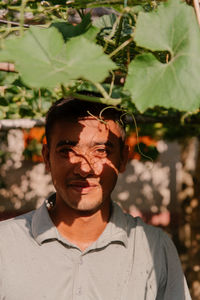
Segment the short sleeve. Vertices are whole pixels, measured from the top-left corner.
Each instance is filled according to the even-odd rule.
[[[163,252],[163,259],[164,269],[166,270],[165,275],[165,277],[163,281],[163,285],[159,287],[158,294],[156,298],[156,300],[161,300],[159,299],[168,300],[191,300],[191,298],[185,278],[182,269],[179,257],[176,249],[175,246],[172,241],[168,236],[166,233],[162,232],[160,241],[161,243],[161,248]]]

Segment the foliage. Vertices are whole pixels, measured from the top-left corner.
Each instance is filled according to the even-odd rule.
[[[42,146],[44,140],[44,136],[45,132],[44,127],[35,127],[29,130],[24,130],[23,134],[24,136],[24,149],[23,154],[25,158],[26,159],[31,160],[34,162],[39,162],[43,161],[41,154]]]
[[[166,60],[164,63],[160,61],[151,53],[146,53],[139,55],[136,59],[131,62],[129,69],[129,75],[127,79],[125,87],[130,91],[136,105],[139,109],[143,111],[150,107],[157,105],[163,106],[168,108],[172,107],[180,110],[193,111],[199,108],[200,100],[199,96],[200,92],[200,85],[197,84],[199,76],[198,71],[200,68],[200,56],[199,58],[200,46],[199,29],[196,22],[193,9],[182,3],[175,1],[172,1],[162,4],[157,10],[148,14],[144,13],[140,13],[137,23],[135,34],[135,41],[138,46],[146,48],[153,52],[158,51],[167,51],[166,56]],[[158,28],[157,34],[154,34]]]
[[[140,133],[138,138],[135,132],[131,132],[127,138],[126,142],[129,146],[130,151],[129,154],[129,159],[135,159],[145,161],[149,161],[150,158],[155,161],[157,158],[159,154],[158,150],[157,149],[157,141],[153,139],[148,136],[143,135],[143,137]]]
[[[3,88],[0,91],[0,119],[15,119],[27,117],[30,118],[39,118],[43,116],[46,112],[50,106],[52,102],[56,100],[56,95],[53,91],[45,89],[37,89],[29,88],[22,83],[20,79],[16,73],[10,73],[6,74],[5,72],[0,72],[0,84]]]
[[[85,90],[101,92],[102,97],[90,97],[90,101],[102,101],[110,105],[119,105],[136,116],[142,113],[144,117],[160,118],[162,123],[171,123],[172,118],[176,118],[176,126],[181,124],[185,127],[185,120],[188,118],[198,123],[199,117],[200,88],[198,82],[200,39],[198,26],[193,8],[180,0],[156,1],[147,0],[139,1],[134,0],[124,1],[109,0],[105,1],[31,1],[26,0],[18,1],[4,1],[0,3],[0,11],[3,15],[4,24],[0,27],[0,61],[13,62],[18,73],[0,72],[0,118],[18,118],[22,117],[39,118],[44,115],[52,102],[61,97],[73,94],[85,101],[88,97],[76,93]],[[102,16],[96,17],[97,7],[103,7]],[[162,133],[169,132],[164,127]]]
[[[6,61],[12,61],[16,62],[16,67],[20,74],[23,82],[29,86],[40,88],[52,88],[56,87],[58,83],[68,86],[70,85],[72,80],[83,78],[90,81],[99,82],[103,80],[108,75],[108,71],[115,68],[114,63],[105,55],[100,47],[91,42],[83,36],[71,39],[66,45],[64,42],[62,36],[55,27],[48,28],[48,29],[33,27],[31,27],[21,39],[8,39],[6,45],[5,52],[2,51],[0,58],[4,56]],[[94,72],[97,68],[99,72]]]

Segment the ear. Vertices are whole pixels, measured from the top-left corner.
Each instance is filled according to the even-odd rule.
[[[45,165],[46,171],[50,172],[50,166],[49,153],[49,149],[47,145],[48,144],[43,144],[42,153],[43,158]]]
[[[125,144],[121,153],[121,161],[120,163],[119,172],[122,173],[125,171],[128,160],[129,154],[129,146]]]

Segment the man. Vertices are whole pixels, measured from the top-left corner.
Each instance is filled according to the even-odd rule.
[[[46,133],[47,143],[43,148],[43,155],[47,171],[51,174],[56,193],[46,200],[39,209],[11,220],[5,221],[0,224],[0,300],[30,300],[34,299],[61,300],[67,299],[96,300],[178,300],[191,299],[187,287],[176,250],[170,239],[160,229],[144,224],[140,218],[135,218],[124,213],[111,199],[111,193],[115,185],[119,173],[124,171],[128,155],[128,149],[124,142],[125,134],[121,121],[121,113],[117,110],[109,108],[102,104],[94,103],[70,98],[58,101],[49,110],[46,120]]]

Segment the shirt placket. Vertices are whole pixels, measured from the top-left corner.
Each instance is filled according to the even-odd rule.
[[[84,265],[84,255],[81,253],[80,252],[77,256],[75,264],[75,270],[73,288],[73,300],[81,300],[85,299],[86,291],[86,286],[84,283],[85,279]]]

